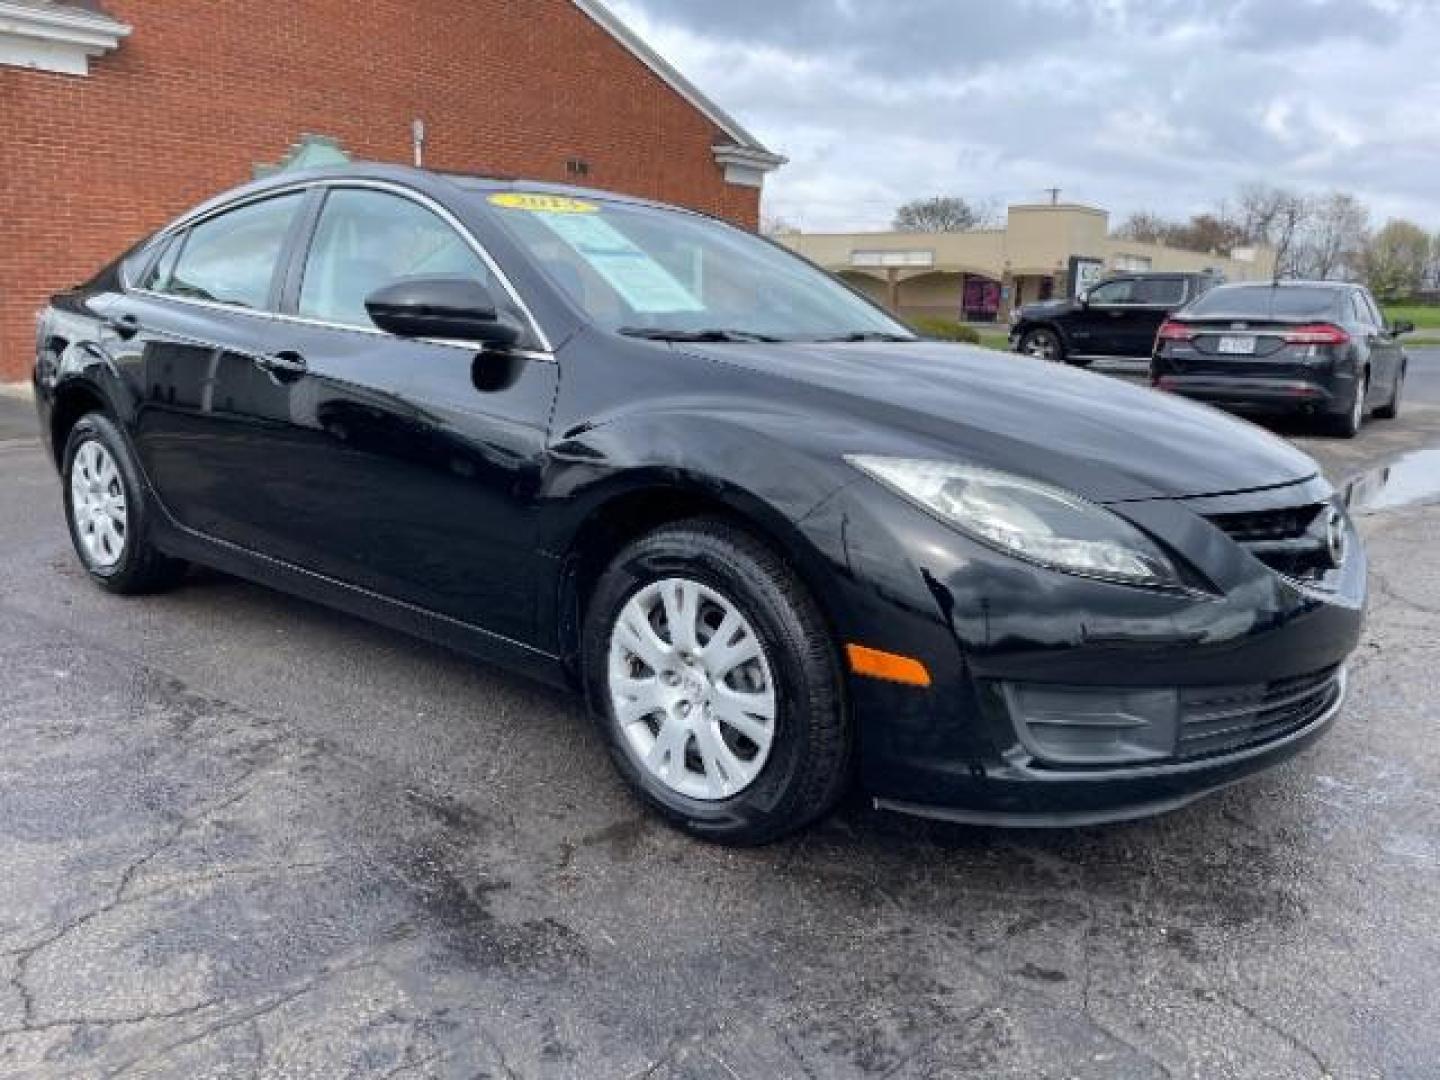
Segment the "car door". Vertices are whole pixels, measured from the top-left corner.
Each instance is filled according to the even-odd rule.
[[[1132,314],[1135,278],[1117,278],[1099,284],[1090,290],[1084,305],[1076,314],[1071,324],[1071,343],[1074,352],[1079,354],[1105,356],[1125,355],[1126,343],[1126,324]]]
[[[1371,359],[1371,381],[1367,398],[1368,403],[1373,406],[1385,405],[1392,400],[1396,384],[1403,366],[1403,347],[1398,336],[1392,333],[1378,305],[1367,289],[1357,289],[1353,295],[1360,319],[1366,327]]]
[[[244,508],[248,545],[311,571],[523,641],[531,636],[535,611],[535,497],[544,468],[547,426],[559,379],[553,358],[539,350],[534,327],[518,349],[496,352],[461,343],[400,338],[377,329],[363,306],[367,295],[409,277],[464,275],[483,283],[503,308],[508,288],[461,228],[441,207],[404,190],[339,184],[326,190],[306,244],[298,251],[286,284],[274,348],[294,369],[269,374],[270,393],[247,398],[252,430],[264,431],[264,445],[252,451],[265,479]],[[529,322],[518,310],[511,313],[522,326]]]
[[[1137,279],[1132,294],[1133,307],[1122,322],[1123,355],[1148,357],[1152,353],[1160,327],[1170,313],[1182,306],[1186,300],[1186,279],[1179,276],[1160,276]]]
[[[142,278],[106,305],[104,342],[139,400],[132,431],[141,462],[164,508],[181,524],[212,536],[242,542],[247,538],[241,509],[257,478],[249,448],[255,440],[254,417],[266,411],[254,402],[277,395],[265,369],[273,357],[273,310],[278,299],[284,252],[297,234],[305,192],[290,191],[221,210],[169,237]]]

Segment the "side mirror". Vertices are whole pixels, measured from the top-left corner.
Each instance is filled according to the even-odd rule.
[[[1398,320],[1391,325],[1391,333],[1397,336],[1414,332],[1415,327],[1414,322]]]
[[[433,277],[403,280],[377,290],[366,299],[365,306],[376,327],[401,337],[450,339],[506,347],[513,345],[520,338],[520,329],[499,314],[490,292],[477,280],[455,277]]]
[[[1079,295],[1078,302],[1082,308],[1089,308],[1091,301],[1090,294],[1088,291]]]

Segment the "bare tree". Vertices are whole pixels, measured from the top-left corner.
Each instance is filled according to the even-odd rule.
[[[1276,254],[1276,276],[1297,276],[1297,240],[1306,227],[1313,208],[1312,201],[1302,194],[1288,189],[1262,184],[1250,184],[1241,188],[1237,195],[1235,219],[1246,243],[1269,246]]]
[[[1146,211],[1137,211],[1130,214],[1114,231],[1114,235],[1118,238],[1137,242],[1157,244],[1167,243],[1169,238],[1176,228],[1175,224],[1157,213]]]
[[[892,226],[896,231],[913,232],[962,232],[978,227],[979,217],[964,199],[957,196],[934,196],[906,202],[896,210]]]
[[[1309,216],[1301,243],[1302,250],[1298,263],[1302,275],[1320,280],[1358,278],[1369,234],[1367,209],[1354,195],[1336,191],[1320,198]]]

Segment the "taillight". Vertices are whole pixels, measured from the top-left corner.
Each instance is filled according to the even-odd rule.
[[[1284,341],[1288,344],[1333,345],[1343,345],[1351,341],[1348,333],[1340,327],[1329,324],[1308,324],[1286,331]]]
[[[1189,325],[1171,320],[1167,320],[1161,326],[1158,332],[1158,339],[1162,341],[1192,341],[1196,336],[1196,331]]]

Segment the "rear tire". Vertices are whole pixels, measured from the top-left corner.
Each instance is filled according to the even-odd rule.
[[[1330,418],[1329,427],[1332,434],[1342,438],[1353,438],[1360,432],[1366,413],[1365,402],[1368,392],[1369,376],[1367,372],[1358,381],[1354,398],[1350,407],[1345,414]]]
[[[1395,385],[1390,400],[1386,405],[1375,410],[1373,416],[1378,419],[1389,420],[1397,418],[1399,414],[1404,383],[1406,375],[1406,370],[1403,366],[1397,376]]]
[[[155,592],[175,585],[184,575],[185,563],[162,554],[153,544],[150,534],[151,515],[145,488],[124,437],[114,423],[103,414],[94,411],[78,419],[69,433],[62,462],[63,496],[66,518],[74,548],[91,580],[112,593],[132,595]]]
[[[671,824],[701,839],[731,845],[761,845],[800,829],[831,810],[849,782],[852,741],[839,660],[831,633],[809,593],[771,548],[722,520],[696,519],[661,528],[624,548],[600,579],[584,620],[583,657],[586,689],[596,721],[619,772],[642,801]],[[727,667],[736,648],[743,645],[751,658]],[[746,713],[735,718],[736,692],[744,692]]]

